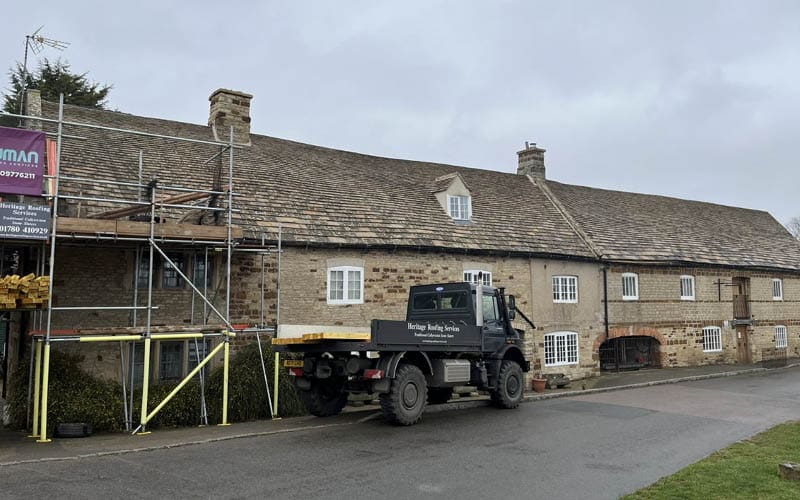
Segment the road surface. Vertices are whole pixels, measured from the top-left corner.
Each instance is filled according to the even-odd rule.
[[[421,498],[512,498],[537,499],[614,498],[647,485],[727,445],[787,420],[800,419],[800,368],[759,375],[731,377],[527,403],[516,410],[477,408],[426,414],[420,424],[409,428],[393,427],[362,412],[324,420],[332,425],[271,435],[121,455],[0,467],[0,496],[42,498],[112,497],[141,498],[371,498],[390,499]]]

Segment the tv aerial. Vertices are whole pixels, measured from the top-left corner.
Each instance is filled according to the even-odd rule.
[[[32,35],[26,35],[26,53],[28,48],[35,54],[39,54],[45,47],[50,47],[62,51],[70,45],[71,43],[47,38],[39,34],[44,27],[42,24]]]
[[[27,83],[28,74],[27,70],[28,54],[29,50],[37,55],[43,51],[47,47],[62,51],[68,47],[71,43],[45,37],[39,33],[45,27],[42,25],[34,32],[26,37],[22,76],[20,102],[20,114],[24,114],[24,106],[25,94]]]

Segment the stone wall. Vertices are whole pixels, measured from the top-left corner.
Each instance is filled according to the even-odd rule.
[[[289,247],[283,251],[281,265],[281,325],[333,325],[367,328],[373,318],[398,320],[405,317],[409,289],[411,285],[462,281],[465,270],[482,270],[492,272],[492,285],[506,288],[506,293],[516,295],[518,307],[538,325],[535,332],[518,316],[515,326],[526,331],[524,349],[534,368],[534,373],[566,373],[575,378],[581,378],[598,373],[597,354],[592,352],[593,340],[603,327],[600,268],[597,264],[563,261],[509,257],[459,255],[444,253],[372,250],[350,250],[306,249]],[[237,257],[232,270],[233,286],[232,316],[235,322],[258,322],[260,317],[261,256],[251,255]],[[341,265],[359,266],[364,268],[364,304],[334,305],[327,302],[327,269]],[[579,364],[544,367],[544,334],[558,331],[574,331],[580,335]],[[580,298],[578,304],[554,304],[552,293],[552,275],[574,275],[579,277]],[[275,321],[277,264],[276,255],[265,257],[265,320],[270,324]]]
[[[740,270],[680,267],[634,266],[614,266],[609,271],[609,303],[610,337],[645,335],[656,338],[660,343],[660,364],[665,367],[728,363],[738,363],[745,353],[738,353],[738,335],[748,335],[749,361],[756,363],[762,361],[762,352],[775,346],[774,325],[788,326],[788,357],[800,356],[800,276],[789,274],[763,274]],[[751,324],[742,326],[743,331],[737,333],[733,311],[733,278],[749,278]],[[722,328],[722,352],[703,352],[703,327],[716,326]],[[636,272],[639,278],[639,300],[631,301],[622,300],[622,275],[626,272]],[[680,295],[680,275],[695,276],[695,301],[681,300]],[[784,283],[784,301],[775,301],[772,297],[772,278],[782,278]]]

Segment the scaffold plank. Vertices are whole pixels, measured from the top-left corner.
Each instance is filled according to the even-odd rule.
[[[150,223],[129,221],[65,217],[58,217],[58,234],[107,235],[127,236],[150,237]],[[227,226],[219,226],[178,223],[156,224],[154,233],[156,238],[211,240],[225,241],[228,231]],[[231,227],[232,239],[241,239],[243,235],[242,227]]]

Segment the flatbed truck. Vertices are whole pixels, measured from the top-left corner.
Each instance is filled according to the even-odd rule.
[[[370,393],[378,395],[384,416],[391,423],[411,426],[420,420],[427,404],[441,404],[452,398],[454,386],[470,385],[489,392],[493,404],[501,408],[516,408],[522,400],[524,391],[524,373],[531,369],[521,346],[523,331],[511,326],[517,312],[514,295],[506,296],[504,289],[467,283],[447,283],[414,286],[410,288],[405,321],[372,319],[370,333],[311,333],[295,338],[274,338],[273,343],[275,351],[298,353],[298,359],[288,359],[284,362],[304,403],[311,414],[321,417],[336,415],[342,411],[350,393]]]

